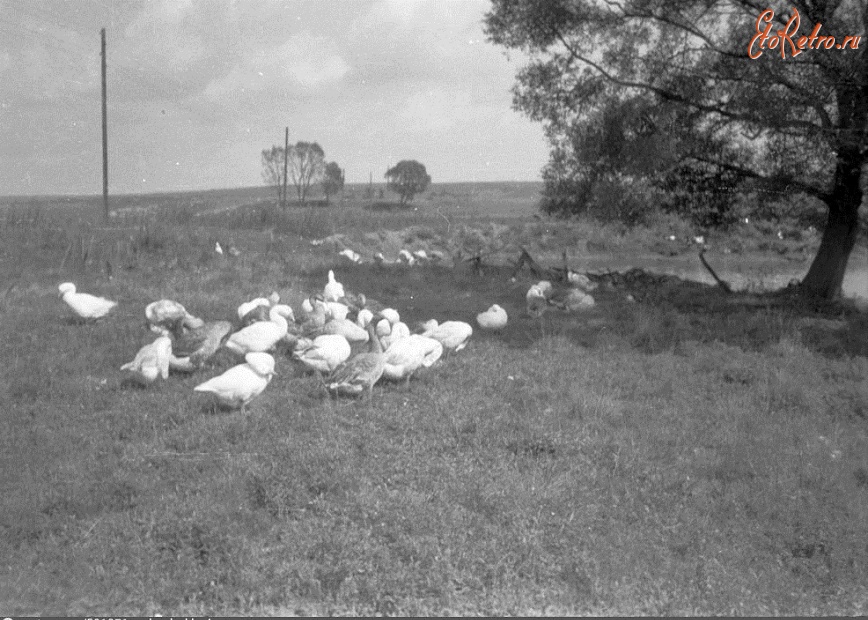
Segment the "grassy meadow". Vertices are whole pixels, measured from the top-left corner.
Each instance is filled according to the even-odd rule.
[[[689,225],[665,218],[651,230],[535,218],[536,184],[437,184],[403,210],[363,200],[364,185],[352,187],[330,206],[276,208],[267,189],[114,197],[111,221],[101,221],[101,198],[19,198],[0,201],[0,337],[5,349],[0,385],[0,558],[0,608],[7,615],[852,615],[868,614],[868,316],[847,303],[797,305],[784,295],[762,295],[760,275],[771,267],[806,266],[820,238],[810,231],[775,231],[760,224],[709,239],[708,261],[740,261],[749,289],[734,295],[700,282],[642,279],[594,291],[596,306],[580,313],[548,312],[538,320],[524,314],[525,292],[536,279],[525,268],[510,280],[520,246],[545,265],[559,266],[565,251],[572,268],[637,265],[650,256],[697,262]],[[476,329],[468,347],[404,383],[376,385],[372,400],[333,399],[281,349],[275,354],[278,374],[246,413],[219,411],[191,388],[239,361],[221,350],[208,368],[142,389],[126,384],[118,368],[155,337],[144,326],[144,306],[157,299],[173,298],[204,319],[232,319],[239,303],[276,290],[293,307],[322,287],[330,268],[347,287],[398,309],[408,324],[430,318],[472,321]],[[65,281],[120,302],[111,317],[95,324],[79,324],[57,295],[57,284]],[[393,257],[401,246],[442,251],[452,259],[438,266],[377,266],[369,261],[373,250]],[[483,333],[473,318],[495,302],[506,308],[511,320],[503,333]],[[368,262],[353,266],[335,253],[342,243],[360,251]],[[215,254],[214,243],[239,249],[239,256]]]

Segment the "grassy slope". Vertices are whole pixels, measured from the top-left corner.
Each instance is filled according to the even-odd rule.
[[[78,229],[78,212],[59,230],[55,209],[30,206],[31,223],[3,226],[2,277],[0,335],[7,351],[0,386],[2,461],[0,604],[7,614],[401,614],[863,614],[867,612],[868,394],[868,327],[864,316],[795,309],[730,306],[714,290],[675,284],[636,293],[641,303],[625,303],[623,290],[599,290],[597,307],[583,315],[522,316],[524,292],[532,281],[526,272],[510,284],[507,270],[349,268],[291,233],[331,234],[342,227],[461,226],[469,195],[456,192],[430,200],[420,213],[306,215],[300,210],[283,219],[248,214],[222,222],[182,214],[163,226],[145,219],[124,221],[131,231]],[[281,352],[276,378],[247,414],[214,412],[192,386],[235,362],[221,353],[212,370],[143,390],[125,386],[116,369],[152,337],[142,329],[142,308],[153,299],[173,297],[204,318],[230,317],[241,300],[276,289],[293,305],[321,285],[332,266],[346,286],[397,307],[410,321],[432,317],[468,320],[491,303],[503,304],[512,319],[504,334],[476,334],[470,347],[404,386],[378,386],[372,403],[326,399],[314,378],[301,375]],[[121,302],[116,315],[99,325],[73,324],[56,296],[56,283],[68,279]],[[556,231],[547,245],[571,249],[589,239],[621,249],[625,240],[582,229]],[[103,234],[115,241],[115,253],[90,248],[87,261],[68,241]],[[245,250],[236,260],[220,260],[211,250],[215,239],[228,239]],[[159,197],[164,213],[190,197]],[[112,280],[105,278],[103,258],[115,261]],[[223,206],[208,198],[190,210]]]

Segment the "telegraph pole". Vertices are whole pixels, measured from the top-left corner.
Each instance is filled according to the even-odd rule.
[[[285,129],[285,140],[284,159],[283,182],[283,188],[281,196],[281,207],[284,208],[286,207],[287,188],[287,181],[288,159],[289,156],[288,151],[288,126]]]
[[[108,181],[108,159],[107,146],[108,142],[107,133],[107,120],[106,67],[106,31],[103,27],[101,30],[101,72],[102,94],[102,150],[103,172],[103,192],[104,214],[105,219],[109,220]]]

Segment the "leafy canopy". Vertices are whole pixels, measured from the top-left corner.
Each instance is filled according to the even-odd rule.
[[[431,182],[431,178],[428,174],[424,165],[414,160],[402,160],[385,173],[388,190],[399,194],[402,206],[412,200],[415,195],[425,191]]]

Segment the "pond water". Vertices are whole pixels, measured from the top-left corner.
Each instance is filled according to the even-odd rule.
[[[802,279],[810,266],[810,260],[800,261],[790,261],[775,257],[746,257],[734,254],[709,254],[705,257],[719,277],[732,285],[735,290],[751,287],[780,288],[785,286],[793,279]],[[576,260],[575,268],[588,271],[603,270],[623,271],[632,267],[639,267],[647,271],[672,274],[690,280],[713,284],[715,280],[702,265],[697,255],[692,253],[688,255],[669,257],[657,255],[642,255],[625,258],[614,255],[586,257]],[[843,285],[844,297],[860,297],[868,299],[868,253],[854,253],[849,262]]]

